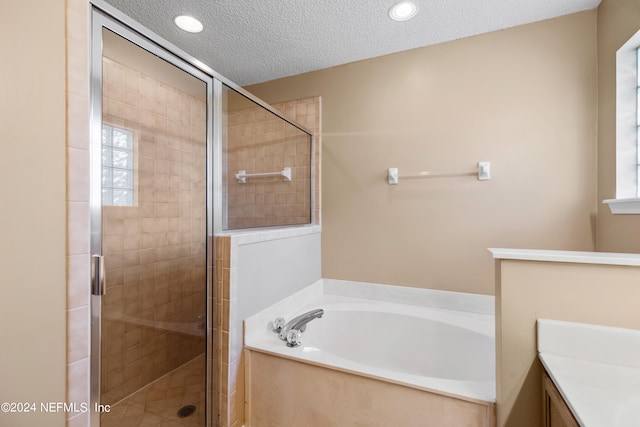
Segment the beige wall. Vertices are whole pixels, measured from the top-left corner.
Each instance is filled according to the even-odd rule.
[[[0,377],[0,402],[61,402],[65,400],[66,362],[66,259],[65,232],[66,228],[65,141],[65,2],[61,0],[34,1],[9,1],[2,4],[0,51],[4,59],[0,72],[0,126],[2,153],[0,157],[0,196],[2,208],[0,212]],[[34,414],[0,414],[0,425],[37,427],[64,425],[65,414],[39,413]]]
[[[540,318],[589,323],[602,325],[640,329],[640,318],[637,303],[640,299],[640,268],[636,267],[504,260],[497,262],[496,311],[497,407],[498,426],[537,427],[542,425],[542,367],[537,357],[536,330],[536,320]]]
[[[323,277],[366,281],[489,294],[494,292],[494,268],[486,247],[517,247],[580,250],[593,250],[595,245],[596,177],[596,11],[588,11],[551,20],[277,80],[249,87],[250,91],[270,103],[316,95],[323,97],[323,254]],[[473,171],[478,161],[492,161],[492,180],[482,183],[471,177],[402,181],[398,186],[389,186],[385,180],[388,167],[400,167],[400,174],[421,171]]]
[[[637,0],[604,0],[598,9],[597,29],[598,35],[598,202],[607,199],[615,198],[616,132],[616,51],[634,34],[640,29],[640,7]],[[612,215],[607,205],[598,204],[598,250],[613,252],[640,252],[640,215]]]

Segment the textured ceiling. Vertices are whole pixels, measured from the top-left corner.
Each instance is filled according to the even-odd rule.
[[[107,2],[239,85],[247,85],[410,49],[448,41],[595,8],[601,0],[414,0],[420,10],[415,18],[404,22],[396,22],[388,18],[388,10],[397,0],[107,0]],[[193,15],[204,23],[204,31],[198,34],[190,34],[178,29],[173,23],[173,18],[181,14]]]

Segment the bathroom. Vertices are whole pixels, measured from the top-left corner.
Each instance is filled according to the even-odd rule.
[[[270,104],[322,96],[321,233],[305,236],[323,261],[305,269],[320,277],[488,295],[495,295],[495,264],[487,248],[496,247],[639,253],[635,215],[612,215],[602,200],[615,197],[615,51],[640,28],[638,5],[630,0],[604,0],[597,8],[562,17],[246,87],[248,91]],[[10,4],[5,15],[4,57],[17,59],[2,71],[4,135],[20,142],[3,157],[3,194],[15,208],[3,210],[2,321],[2,401],[55,402],[89,394],[89,307],[74,271],[88,276],[88,266],[82,262],[88,253],[86,209],[89,201],[74,196],[89,191],[80,176],[88,171],[66,165],[85,158],[89,123],[83,110],[88,104],[89,75],[73,54],[87,49],[85,35],[89,27],[86,2],[51,1],[34,4]],[[492,177],[487,183],[468,178],[406,181],[391,187],[386,180],[387,168],[398,167],[401,172],[467,170],[484,160],[492,161]],[[85,415],[60,412],[10,418],[0,413],[0,425],[64,425],[87,425]],[[28,16],[35,31],[27,33],[19,24]]]

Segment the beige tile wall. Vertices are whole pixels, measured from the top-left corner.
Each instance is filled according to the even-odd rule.
[[[230,242],[231,236],[217,236],[215,240],[215,262],[214,266],[215,278],[213,298],[214,322],[214,328],[213,332],[214,342],[214,388],[212,396],[212,404],[215,414],[219,414],[218,427],[227,427],[232,425],[229,420],[229,316],[230,298],[229,294],[230,272]]]
[[[89,374],[90,370],[89,350],[90,346],[89,245],[89,21],[89,3],[83,0],[70,0],[66,2],[67,96],[67,290],[67,391],[66,402],[90,402]],[[89,422],[89,414],[69,412],[67,416],[67,427],[87,426]]]
[[[245,426],[250,427],[302,426],[309,427],[383,426],[420,427],[424,426],[495,427],[495,405],[490,402],[470,401],[442,395],[295,361],[284,358],[246,350],[247,392],[247,418]]]
[[[234,348],[234,337],[242,336],[242,331],[238,331],[231,319],[237,317],[233,311],[237,305],[236,297],[232,295],[232,280],[236,279],[237,269],[234,265],[236,258],[232,254],[232,236],[217,236],[215,240],[216,250],[216,263],[215,320],[216,325],[214,334],[215,340],[217,391],[214,402],[218,410],[218,427],[241,427],[244,422],[244,357],[242,351]]]
[[[105,262],[107,289],[103,304],[102,404],[112,404],[205,351],[206,268],[205,263],[206,123],[204,102],[111,59],[104,58],[104,74],[103,119],[105,123],[134,131],[137,178],[137,205],[130,207],[104,206],[103,211],[103,251]]]
[[[320,96],[316,96],[307,98],[292,100],[271,105],[282,113],[291,120],[305,127],[313,133],[311,173],[313,177],[311,185],[312,196],[312,224],[321,224],[321,208],[320,188],[321,184],[320,173],[321,169],[322,127],[322,100]]]
[[[301,124],[314,133],[313,144],[304,132],[285,122],[265,109],[258,107],[229,112],[225,118],[227,125],[225,150],[227,173],[225,179],[227,194],[227,229],[300,224],[313,223],[319,223],[319,187],[312,188],[310,179],[313,173],[315,179],[313,184],[318,183],[319,172],[320,98],[315,97],[273,105],[293,121]],[[280,177],[258,178],[249,178],[245,184],[239,183],[234,177],[237,171],[244,170],[249,173],[273,172],[281,170],[285,167],[292,167],[292,182],[286,182]]]

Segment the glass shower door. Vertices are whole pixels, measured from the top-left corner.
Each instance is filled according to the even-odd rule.
[[[100,92],[100,100],[93,103],[94,115],[92,126],[92,253],[97,260],[101,255],[104,282],[94,290],[92,305],[92,340],[100,339],[92,344],[92,388],[93,400],[109,410],[92,416],[92,425],[111,426],[166,425],[205,426],[207,322],[207,103],[211,89],[207,78],[186,67],[178,67],[179,61],[140,37],[98,15],[103,21],[93,36],[101,38],[101,53],[93,58],[94,98]]]

